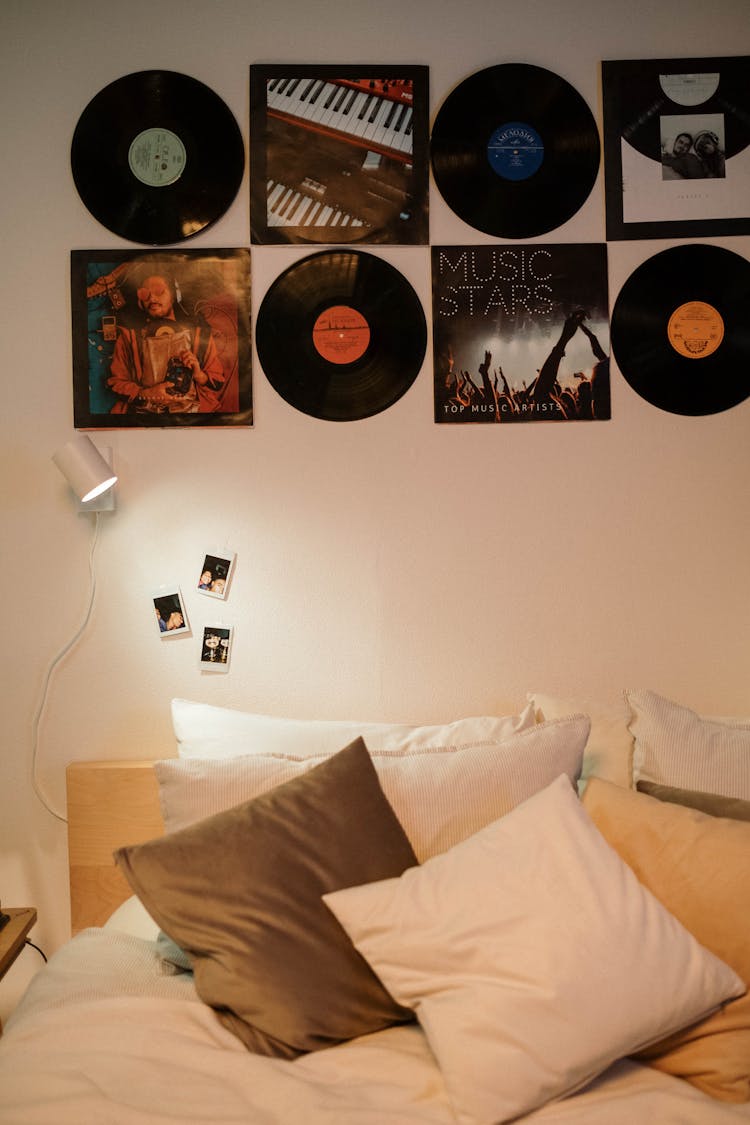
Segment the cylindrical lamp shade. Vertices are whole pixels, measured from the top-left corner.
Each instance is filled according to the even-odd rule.
[[[68,481],[73,490],[82,502],[88,501],[104,492],[116,483],[117,477],[113,472],[111,467],[101,455],[89,437],[85,435],[79,435],[53,454],[52,460]]]

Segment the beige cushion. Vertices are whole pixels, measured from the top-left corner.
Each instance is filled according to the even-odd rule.
[[[396,878],[326,894],[324,899],[395,998],[414,1008],[442,1072],[458,1122],[491,1125],[512,1120],[582,1086],[613,1061],[705,1015],[724,1000],[743,991],[744,984],[730,968],[700,945],[639,881],[593,825],[564,776],[508,814],[455,847]]]
[[[606,703],[585,697],[561,697],[539,692],[528,693],[527,699],[534,707],[537,721],[561,718],[574,713],[582,713],[588,715],[591,721],[591,730],[583,758],[581,780],[584,785],[590,776],[599,776],[625,787],[630,787],[632,783],[632,761],[633,739],[627,727],[630,712],[624,697],[613,703]]]
[[[732,966],[746,984],[750,981],[750,824],[715,817],[593,779],[584,793],[583,805],[601,832],[638,877],[704,946]],[[717,1098],[729,1101],[750,1100],[750,996],[744,995],[710,1018],[665,1042],[651,1047],[644,1055],[656,1068],[683,1078]]]
[[[581,758],[589,729],[588,718],[580,716],[537,725],[499,742],[415,748],[408,741],[403,749],[374,752],[372,758],[381,784],[420,861],[440,852],[507,812],[563,772],[574,782],[580,774]],[[155,764],[166,831],[172,831],[266,791],[311,769],[320,759],[253,755],[222,760],[170,759]]]
[[[365,739],[370,750],[411,749],[498,740],[534,725],[533,707],[528,706],[519,714],[467,718],[444,724],[425,726],[349,720],[306,720],[272,716],[174,698],[171,707],[173,728],[177,743],[179,757],[224,758],[258,753],[291,755],[296,757],[321,756],[333,753],[360,736]]]
[[[729,798],[714,794],[662,785],[646,781],[638,781],[637,790],[659,800],[694,808],[709,815],[739,820],[750,821],[750,801],[744,801],[737,798]]]
[[[585,713],[591,718],[591,733],[584,753],[580,789],[584,788],[589,777],[598,776],[624,787],[633,787],[634,738],[629,726],[632,715],[626,692],[619,700],[607,702],[583,696],[561,696],[540,692],[531,692],[526,697],[534,709],[537,721],[559,718],[576,713]],[[750,718],[735,716],[701,717],[701,720],[725,727],[750,729]]]
[[[652,691],[627,691],[626,698],[632,713],[629,728],[634,738],[633,775],[635,785],[642,780],[750,801],[750,725],[739,722],[731,725],[721,721],[703,718],[692,710],[664,698]]]
[[[157,840],[117,850],[116,859],[132,887],[163,931],[191,957],[199,996],[217,1010],[218,1018],[255,1053],[287,1057],[328,1046],[412,1018],[412,1014],[394,1002],[321,902],[323,892],[398,874],[417,860],[382,791],[363,741],[359,740],[308,772],[260,797]]]

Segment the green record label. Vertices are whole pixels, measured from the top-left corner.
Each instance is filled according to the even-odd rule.
[[[134,176],[143,183],[149,186],[160,187],[172,184],[180,178],[186,166],[186,152],[184,144],[176,134],[165,128],[149,128],[138,134],[131,143],[128,155],[129,166]]]

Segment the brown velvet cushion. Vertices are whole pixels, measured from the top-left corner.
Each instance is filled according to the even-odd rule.
[[[750,801],[664,785],[647,781],[638,781],[637,790],[664,802],[677,804],[696,809],[709,815],[739,820],[750,821]]]
[[[289,1058],[414,1018],[411,1011],[395,1003],[322,901],[323,893],[396,876],[417,862],[407,838],[383,793],[364,742],[360,739],[303,775],[259,797],[156,840],[120,849],[114,855],[136,894],[164,932],[188,953],[193,963],[196,988],[202,999],[217,1010],[218,1018],[255,1053]]]

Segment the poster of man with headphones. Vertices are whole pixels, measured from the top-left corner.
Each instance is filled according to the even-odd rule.
[[[74,423],[77,428],[172,427],[179,425],[252,425],[251,331],[250,326],[251,285],[249,249],[228,250],[73,251],[71,257],[73,344]]]

